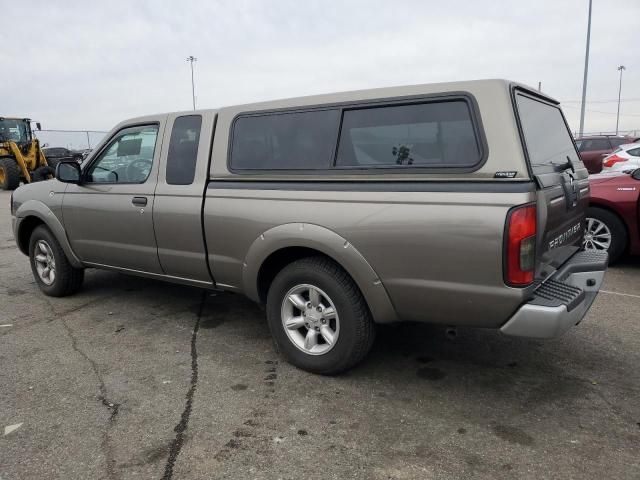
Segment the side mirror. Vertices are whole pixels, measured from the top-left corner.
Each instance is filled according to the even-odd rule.
[[[36,126],[37,130],[41,130],[41,124],[40,122],[36,122]]]
[[[639,180],[640,182],[640,168],[638,168],[631,173],[631,177],[636,180]]]
[[[81,177],[81,172],[80,165],[75,161],[64,161],[59,163],[56,167],[55,177],[60,181],[66,183],[79,184]]]

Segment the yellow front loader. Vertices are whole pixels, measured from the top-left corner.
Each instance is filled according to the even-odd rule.
[[[0,116],[0,189],[13,190],[19,186],[21,181],[25,183],[42,180],[52,177],[54,173],[53,166],[49,166],[40,146],[39,140],[35,136],[31,127],[31,120],[27,118],[10,118]],[[40,124],[36,123],[37,129],[40,130]]]

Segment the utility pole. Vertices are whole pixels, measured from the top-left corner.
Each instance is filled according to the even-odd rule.
[[[591,18],[592,14],[592,0],[589,0],[588,23],[587,36],[585,56],[584,75],[583,79],[582,100],[581,105],[580,124],[579,135],[582,136],[583,135],[584,127],[585,107],[586,95],[587,82],[588,68],[589,54],[590,40]]]
[[[620,108],[621,96],[621,92],[622,72],[627,68],[623,65],[619,65],[617,69],[620,73],[619,78],[619,84],[618,105],[617,109],[616,128],[616,135],[618,134],[619,122]]]
[[[541,92],[541,81],[539,81],[538,84],[538,91]]]
[[[187,57],[186,61],[190,62],[191,72],[192,94],[193,110],[196,110],[195,97],[194,74],[193,63],[197,61],[197,58],[191,55],[191,56]]]

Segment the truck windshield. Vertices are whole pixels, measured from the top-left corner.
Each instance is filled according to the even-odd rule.
[[[30,129],[27,121],[16,119],[2,119],[0,122],[0,141],[12,141],[16,143],[25,143],[30,141]]]
[[[580,161],[570,133],[567,127],[559,107],[547,103],[519,93],[515,96],[526,148],[531,166],[535,173],[540,170],[549,171],[549,167],[565,164],[569,158],[574,163]]]

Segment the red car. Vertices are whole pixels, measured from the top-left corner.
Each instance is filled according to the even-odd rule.
[[[633,143],[635,137],[604,135],[599,136],[587,136],[579,138],[575,140],[581,159],[590,174],[598,173],[602,171],[602,159],[622,144]]]
[[[584,244],[586,249],[599,250],[608,250],[610,255],[610,261],[614,262],[625,252],[636,255],[640,255],[640,169],[636,169],[632,174],[616,172],[597,174],[589,177],[591,194],[590,205],[587,211],[587,223]]]

